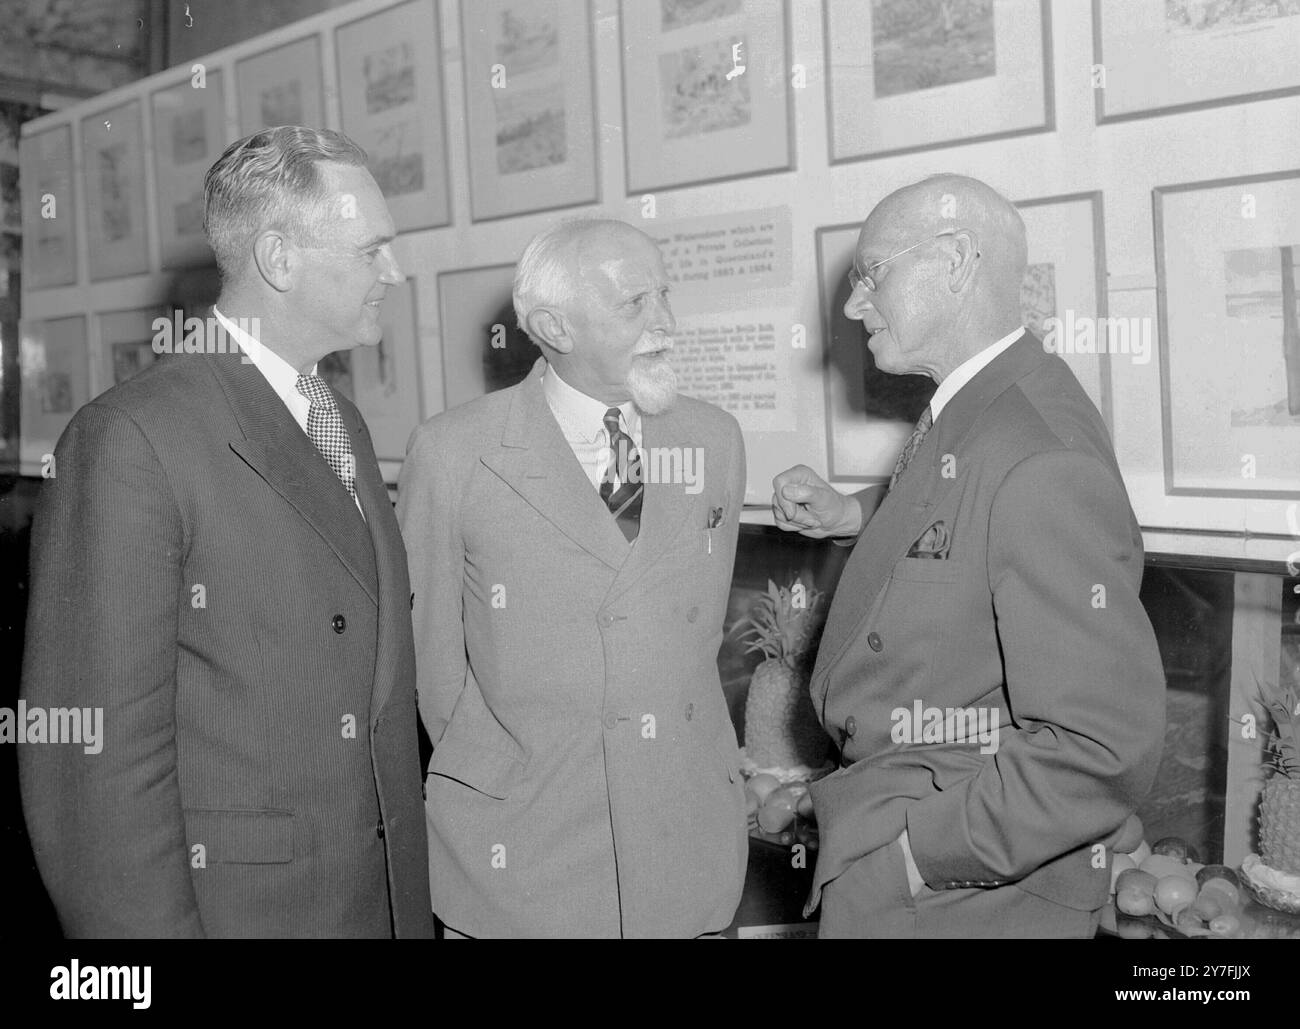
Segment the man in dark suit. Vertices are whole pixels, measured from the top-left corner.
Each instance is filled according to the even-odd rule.
[[[1066,364],[1021,326],[1019,294],[1027,259],[1023,224],[1013,206],[982,182],[952,175],[930,178],[889,195],[872,211],[860,234],[845,314],[863,322],[876,363],[887,373],[927,373],[939,386],[898,460],[889,485],[844,498],[803,465],[779,474],[773,483],[776,524],[815,537],[858,537],[833,599],[810,688],[825,727],[842,746],[842,767],[811,787],[822,839],[808,910],[820,903],[822,936],[1091,936],[1108,893],[1109,848],[1154,778],[1164,729],[1164,680],[1154,635],[1137,595],[1143,571],[1143,546],[1104,424]]]
[[[22,692],[28,706],[103,709],[102,752],[55,744],[24,746],[19,757],[24,808],[39,868],[68,936],[426,936],[432,934],[416,728],[415,674],[405,553],[365,424],[356,408],[313,374],[327,353],[378,343],[383,294],[403,278],[390,247],[395,228],[359,147],[337,132],[280,126],[232,144],[207,173],[205,225],[224,282],[202,353],[174,353],[80,409],[62,436],[33,530],[31,599]]]

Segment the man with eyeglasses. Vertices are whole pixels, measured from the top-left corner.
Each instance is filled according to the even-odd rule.
[[[938,387],[896,461],[888,483],[843,497],[805,465],[786,470],[774,479],[774,516],[779,527],[815,538],[841,538],[855,547],[836,589],[810,687],[816,710],[842,751],[841,767],[811,788],[822,840],[808,912],[820,905],[822,937],[1080,937],[1094,934],[1108,891],[1111,848],[1155,776],[1164,731],[1164,680],[1155,638],[1138,596],[1143,569],[1143,546],[1103,421],[1067,366],[1021,325],[1020,288],[1028,259],[1023,223],[1013,205],[977,179],[943,174],[897,190],[872,210],[860,233],[844,313],[862,323],[878,367],[891,374],[927,374]]]
[[[315,373],[326,354],[379,343],[381,302],[404,278],[390,247],[395,227],[361,149],[340,133],[285,125],[232,143],[206,174],[205,225],[223,282],[204,347],[171,354],[80,409],[61,438],[32,532],[32,588],[22,690],[27,705],[101,710],[103,731],[97,754],[74,746],[28,746],[19,753],[23,803],[38,866],[67,936],[160,937],[432,937],[418,747],[414,657],[406,554],[366,427],[357,409]]]

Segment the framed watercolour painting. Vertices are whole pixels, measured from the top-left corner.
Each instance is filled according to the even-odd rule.
[[[1093,0],[1094,66],[1104,77],[1094,89],[1098,123],[1274,97],[1300,92],[1300,3],[1295,0]]]
[[[1160,349],[1165,485],[1167,494],[1300,500],[1300,175],[1300,170],[1160,187],[1153,191]]]
[[[833,163],[1051,130],[1054,126],[1049,5],[1041,0],[826,0],[824,10],[830,159]]]
[[[30,289],[73,284],[77,281],[76,250],[76,222],[73,183],[72,129],[70,125],[61,125],[36,135],[23,138],[20,144],[20,175],[23,218],[23,237],[24,285]]]
[[[595,202],[599,197],[595,132],[591,14],[588,0],[477,0],[461,3],[472,219],[477,221]]]
[[[338,27],[335,31],[343,131],[369,152],[369,167],[384,195],[398,231],[442,227],[450,222],[442,77],[442,53],[435,0],[411,0]]]
[[[165,269],[210,264],[214,257],[203,230],[205,172],[223,151],[226,140],[221,71],[206,71],[201,79],[190,77],[171,87],[154,92],[152,100],[156,211],[158,219],[162,265]]]
[[[265,128],[283,125],[297,125],[320,128],[326,125],[324,113],[320,37],[313,35],[236,62],[236,75],[240,138]]]
[[[794,168],[786,2],[782,0],[623,0],[620,4],[627,187],[629,195]]]
[[[84,118],[81,123],[83,172],[86,202],[87,244],[90,278],[94,280],[115,278],[147,271],[149,266],[146,215],[141,101],[137,99]]]
[[[480,396],[514,385],[526,378],[541,352],[524,331],[517,327],[512,299],[515,264],[502,264],[443,272],[438,277],[445,410]]]

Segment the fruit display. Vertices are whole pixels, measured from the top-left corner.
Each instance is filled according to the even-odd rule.
[[[780,783],[773,775],[759,774],[746,781],[747,808],[751,811],[750,818],[751,830],[756,828],[760,837],[784,846],[802,843],[811,851],[818,847],[817,829],[813,817],[812,799],[806,782]]]
[[[779,587],[769,579],[767,593],[756,601],[750,616],[737,624],[742,640],[748,640],[747,652],[761,651],[766,657],[752,675],[745,707],[744,750],[748,765],[754,770],[773,772],[784,781],[809,777],[824,766],[830,740],[819,723],[808,692],[812,648],[822,621],[822,593],[797,580],[789,587]]]
[[[1203,865],[1198,861],[1195,849],[1180,838],[1166,837],[1149,848],[1135,846],[1132,854],[1116,853],[1111,858],[1112,889],[1115,909],[1122,914],[1134,917],[1152,916],[1186,936],[1239,937],[1242,933],[1243,892],[1240,878],[1232,869],[1220,864]],[[1145,935],[1132,930],[1126,933],[1123,919],[1116,925],[1121,936]]]

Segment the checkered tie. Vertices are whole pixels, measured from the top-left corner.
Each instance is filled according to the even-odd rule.
[[[314,374],[300,374],[296,382],[297,391],[310,401],[307,430],[310,437],[336,474],[351,497],[356,500],[355,479],[355,462],[350,443],[334,394],[324,379]]]
[[[603,474],[599,489],[601,498],[615,517],[620,529],[630,543],[638,537],[644,491],[640,457],[630,436],[622,431],[619,424],[620,412],[618,408],[609,408],[602,421],[608,434],[612,457]]]
[[[900,477],[911,461],[925,436],[932,427],[933,421],[930,407],[927,405],[906,443],[897,461],[889,482],[889,490],[892,491]]]

